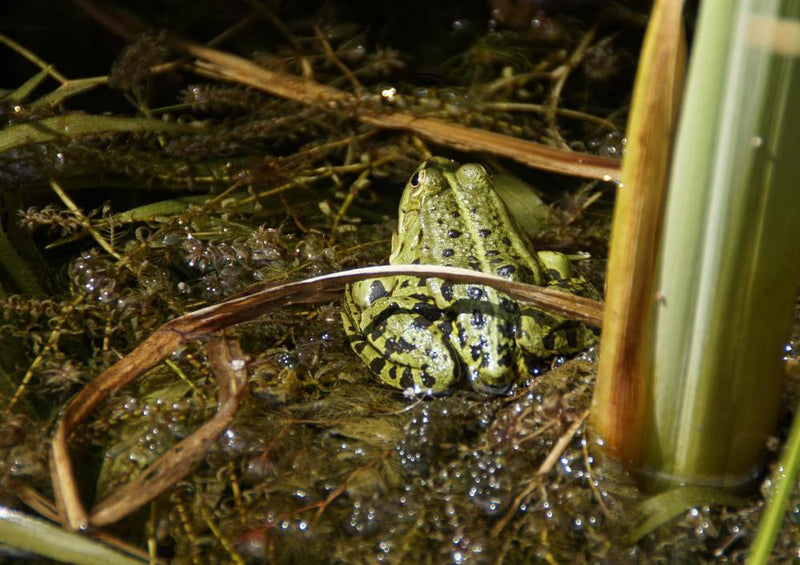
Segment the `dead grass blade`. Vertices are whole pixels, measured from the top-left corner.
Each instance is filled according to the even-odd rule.
[[[640,60],[627,132],[628,144],[623,163],[623,181],[615,205],[608,268],[606,306],[606,328],[599,358],[597,383],[593,403],[592,426],[604,440],[604,450],[631,464],[640,458],[642,424],[646,419],[648,357],[652,334],[652,315],[657,297],[654,287],[657,257],[673,140],[681,98],[686,53],[682,19],[682,1],[663,0],[655,3]]]
[[[619,176],[619,162],[613,159],[564,150],[494,132],[459,125],[433,118],[419,117],[408,112],[388,110],[380,112],[361,107],[352,95],[334,88],[297,77],[268,70],[246,59],[224,52],[188,42],[183,41],[178,44],[185,51],[201,60],[197,71],[207,76],[250,86],[279,97],[308,105],[320,104],[341,108],[353,114],[356,119],[377,127],[409,131],[436,143],[464,151],[478,151],[512,159],[530,167],[563,174],[608,181],[617,180]]]
[[[219,407],[216,415],[186,438],[171,448],[154,462],[148,469],[118,491],[99,503],[92,511],[90,518],[92,524],[100,526],[115,522],[154,498],[191,471],[196,464],[200,462],[216,439],[233,420],[247,380],[246,365],[238,340],[232,330],[214,333],[208,344],[209,360],[216,377],[219,391]]]

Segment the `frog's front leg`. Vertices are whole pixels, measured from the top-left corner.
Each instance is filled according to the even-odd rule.
[[[447,329],[450,324],[441,311],[413,297],[399,297],[385,296],[374,301],[368,309],[355,316],[349,309],[345,309],[345,323],[349,341],[353,350],[383,382],[400,389],[414,388],[435,393],[445,393],[459,381],[461,369],[459,360],[447,338]]]

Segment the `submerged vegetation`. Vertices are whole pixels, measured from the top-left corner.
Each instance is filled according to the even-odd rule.
[[[15,58],[33,61],[13,89],[0,96],[4,128],[0,133],[0,413],[0,505],[54,517],[48,446],[62,409],[78,391],[170,319],[218,302],[256,283],[275,284],[386,261],[400,187],[418,164],[434,153],[475,160],[471,127],[604,159],[620,157],[632,78],[646,16],[627,3],[542,3],[542,12],[524,15],[499,1],[491,24],[486,3],[411,3],[405,8],[357,2],[243,3],[222,14],[212,6],[172,2],[172,14],[138,13],[136,18],[82,2],[86,34],[118,33],[113,64],[96,55],[108,76],[69,80],[52,61],[56,44],[19,45],[4,37]],[[379,384],[345,344],[338,303],[290,305],[236,327],[236,337],[247,358],[247,386],[232,424],[217,438],[200,464],[148,505],[104,530],[107,542],[135,546],[140,554],[180,563],[413,562],[418,563],[740,561],[760,506],[714,509],[706,492],[679,504],[633,508],[643,497],[621,471],[598,462],[583,431],[594,383],[595,351],[553,362],[552,370],[497,398],[462,389],[439,399],[413,399]],[[214,414],[220,396],[204,339],[176,350],[167,361],[107,398],[72,435],[70,446],[84,500],[101,501]],[[492,164],[513,170],[542,189],[559,221],[537,237],[537,246],[593,253],[580,269],[601,289],[609,222],[610,183],[524,170],[511,157]],[[191,59],[181,38],[205,43],[215,36],[214,48],[246,57],[292,86],[295,76],[347,97],[331,100],[274,95],[223,74],[219,61]],[[398,112],[466,126],[464,143],[453,146],[423,130],[380,123]],[[656,530],[655,514],[677,519]],[[597,159],[598,166],[613,171],[613,161]],[[637,529],[649,519],[654,531]]]

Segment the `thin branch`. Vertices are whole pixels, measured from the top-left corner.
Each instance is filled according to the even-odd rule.
[[[114,257],[117,261],[121,261],[122,257],[115,251],[113,247],[93,226],[91,221],[66,193],[58,183],[54,179],[50,179],[50,185],[68,209],[72,211],[87,231],[104,250]]]

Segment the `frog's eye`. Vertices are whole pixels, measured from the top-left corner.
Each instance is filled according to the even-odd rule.
[[[410,179],[409,183],[412,188],[418,188],[422,183],[425,177],[425,170],[423,169],[415,172]]]
[[[490,168],[479,163],[469,163],[460,167],[456,172],[456,177],[460,183],[471,184],[483,182],[490,183],[492,175]]]

